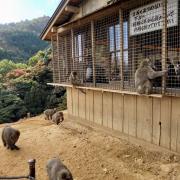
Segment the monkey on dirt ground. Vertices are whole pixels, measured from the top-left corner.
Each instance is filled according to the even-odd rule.
[[[140,94],[148,94],[152,93],[152,83],[151,81],[156,78],[158,77],[165,76],[167,72],[167,70],[161,71],[154,71],[151,66],[150,64],[150,60],[147,58],[145,59],[143,59],[140,64],[139,68],[136,70],[135,75],[135,85],[136,91]]]
[[[58,111],[58,113],[57,111],[54,115],[53,113],[52,120],[53,122],[58,125],[59,124],[62,122],[63,122],[64,118],[64,116],[63,112]]]
[[[3,145],[8,149],[15,150],[13,149],[19,150],[19,146],[18,148],[15,144],[18,140],[20,135],[20,131],[9,126],[7,126],[3,129],[2,133],[2,137]]]
[[[56,112],[56,108],[52,109],[47,109],[44,111],[45,119],[51,120],[52,119],[52,115]]]
[[[53,158],[49,160],[48,161],[46,167],[48,176],[49,178],[49,180],[73,180],[73,177],[69,169],[63,164],[59,158]]]
[[[82,85],[80,78],[78,77],[78,73],[76,71],[72,71],[69,77],[70,84],[72,84],[74,86],[78,86]],[[85,92],[81,89],[79,89],[82,93],[86,94],[86,92]]]

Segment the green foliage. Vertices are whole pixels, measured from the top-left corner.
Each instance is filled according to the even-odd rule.
[[[40,18],[39,18],[29,21],[30,20],[23,21],[19,23],[13,23],[2,25],[0,23],[0,60],[5,59],[11,59],[16,62],[24,62],[37,52],[42,49],[44,49],[50,44],[39,39],[39,35],[49,19],[49,17],[45,16]]]
[[[0,74],[3,75],[7,74],[8,72],[16,68],[15,62],[14,64],[12,61],[5,59],[7,60],[0,61]]]
[[[62,97],[61,95],[60,101],[58,106],[59,108],[59,110],[66,110],[67,108],[67,94],[65,93]]]
[[[21,63],[15,63],[9,60],[0,61],[0,123],[6,122],[10,122],[15,121],[25,116],[28,111],[33,115],[41,114],[46,108],[50,108],[59,107],[60,111],[66,109],[66,100],[65,89],[60,87],[55,88],[51,86],[47,85],[47,83],[52,82],[52,71],[46,66],[44,61],[44,57],[50,55],[49,50],[45,52],[39,51],[34,57],[30,58],[28,65]]]
[[[6,123],[18,120],[20,118],[26,115],[27,111],[27,108],[26,108],[24,103],[20,98],[15,95],[11,94],[3,95],[1,93],[0,100],[0,123]]]
[[[35,66],[39,61],[43,61],[43,59],[45,55],[46,54],[42,51],[38,51],[38,53],[37,53],[32,57],[28,60],[28,65],[31,66]]]
[[[21,68],[22,69],[26,69],[27,67],[27,65],[26,64],[18,63],[17,64],[10,60],[5,59],[5,60],[0,61],[0,75],[4,76],[3,77],[9,72],[15,69]]]
[[[4,60],[0,61],[0,83],[6,82],[8,77],[8,79],[9,79],[18,77],[23,74],[25,74],[26,69],[27,67],[27,65],[22,63],[14,63],[13,61],[9,60],[5,59],[7,60]],[[19,72],[18,70],[19,68]]]

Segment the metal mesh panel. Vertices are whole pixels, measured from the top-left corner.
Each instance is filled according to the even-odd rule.
[[[129,1],[117,2],[118,9],[110,13],[102,12],[103,14],[95,20],[88,19],[86,26],[79,23],[79,27],[71,28],[72,31],[63,35],[59,34],[58,39],[58,50],[59,58],[58,64],[54,61],[54,81],[56,81],[60,76],[59,83],[66,83],[69,75],[72,70],[77,71],[80,78],[84,86],[92,86],[104,88],[131,91],[136,91],[135,84],[135,73],[143,59],[149,59],[149,66],[155,71],[167,70],[166,76],[149,79],[153,87],[151,93],[163,93],[171,95],[180,95],[180,40],[180,30],[179,25],[180,19],[178,11],[179,11],[179,0],[167,0],[167,5],[165,0],[158,1],[156,0],[139,0],[135,1],[131,0]],[[54,58],[56,58],[56,45],[54,45]],[[57,75],[57,66],[59,69],[59,75]]]
[[[94,25],[95,33],[95,57],[96,85],[100,87],[112,88],[114,87],[119,88],[120,86],[120,79],[121,81],[120,72],[120,32],[119,19],[119,15],[117,14],[113,14],[110,16],[108,16],[95,22],[95,27]]]
[[[91,38],[91,26],[92,25],[88,24],[82,27],[74,29],[73,37],[74,47],[74,51],[73,57],[74,61],[73,70],[76,71],[77,71],[82,83],[87,86],[88,86],[92,85],[93,81],[93,72],[92,53],[92,48],[91,43],[92,45]]]
[[[58,34],[58,60],[59,74],[60,80],[59,78],[60,83],[64,83],[68,82],[68,79],[72,70],[72,56],[71,39],[71,34],[72,33],[68,32],[64,35]]]
[[[58,62],[58,56],[57,41],[57,36],[55,35],[53,35],[52,38],[51,42],[52,41],[53,56],[52,64],[53,70],[53,82],[55,83],[59,83],[59,67],[60,69]]]

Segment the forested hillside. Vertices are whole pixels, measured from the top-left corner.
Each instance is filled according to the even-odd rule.
[[[2,24],[0,24],[0,60],[5,59],[10,59],[16,62],[23,62],[27,60],[33,55],[39,51],[45,49],[48,45],[48,43],[43,41],[39,39],[39,35],[49,19],[50,18],[46,16],[35,19],[23,21],[18,23]]]
[[[26,64],[24,63],[14,63],[13,61],[5,59],[0,61],[0,123],[7,123],[16,121],[25,116],[29,113],[33,116],[41,113],[47,108],[51,108],[58,107],[59,110],[66,109],[66,96],[65,89],[60,87],[55,88],[46,84],[52,82],[52,71],[49,65],[48,65],[52,58],[51,49],[49,49],[44,51],[40,51],[28,60]]]

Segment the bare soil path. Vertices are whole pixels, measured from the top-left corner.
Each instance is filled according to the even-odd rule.
[[[14,127],[20,130],[21,132],[20,138],[17,144],[21,149],[18,151],[11,151],[4,148],[0,140],[0,176],[11,175],[26,175],[28,171],[27,159],[35,158],[37,162],[36,164],[37,180],[48,180],[47,176],[45,166],[48,159],[57,156],[59,156],[69,168],[73,175],[75,180],[152,180],[160,179],[165,180],[180,180],[180,157],[167,152],[151,151],[142,147],[131,144],[124,140],[114,137],[89,126],[85,126],[74,121],[65,119],[65,121],[59,126],[55,125],[48,121],[44,120],[44,116],[38,116],[33,118],[22,120],[12,125]],[[4,126],[5,125],[0,125],[0,135]]]

